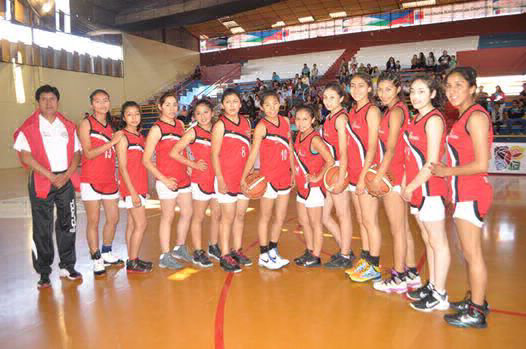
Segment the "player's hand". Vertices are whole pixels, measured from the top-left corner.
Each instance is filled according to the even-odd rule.
[[[240,183],[240,187],[242,191],[242,192],[246,193],[247,189],[248,189],[248,185],[246,181],[246,177],[242,177]]]
[[[346,187],[346,182],[343,180],[339,180],[334,186],[332,192],[336,194],[338,194],[344,191]]]
[[[403,187],[401,193],[402,199],[406,201],[406,202],[410,202],[412,197],[413,191],[408,190],[408,188],[407,187]]]
[[[450,168],[441,163],[431,163],[430,165],[430,169],[433,175],[441,177],[446,177],[450,175],[449,172]]]
[[[365,180],[363,179],[359,179],[357,184],[356,187],[355,194],[360,195],[362,195],[366,193],[365,186]]]
[[[139,195],[135,194],[133,194],[131,195],[133,207],[137,208],[142,206],[142,203],[140,198]]]
[[[201,159],[196,162],[193,163],[193,168],[198,170],[201,171],[205,171],[208,167],[207,162],[202,159]]]
[[[222,194],[226,194],[228,191],[228,189],[223,177],[220,177],[216,180],[218,180],[218,191]]]
[[[111,143],[112,145],[116,145],[122,138],[124,134],[122,130],[121,130],[114,133],[112,139],[111,138]]]
[[[165,178],[162,182],[167,188],[173,191],[174,191],[178,188],[178,184],[176,179],[171,177],[169,178]]]
[[[370,195],[377,196],[381,195],[381,188],[382,180],[379,176],[375,176],[375,177],[369,184],[368,188],[367,188]]]

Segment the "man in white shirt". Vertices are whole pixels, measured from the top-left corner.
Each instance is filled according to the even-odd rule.
[[[76,172],[80,159],[81,146],[77,136],[75,124],[58,113],[59,92],[55,87],[44,85],[37,89],[35,97],[38,104],[38,108],[15,133],[15,141],[14,148],[17,152],[23,165],[31,170],[29,178],[29,196],[32,210],[33,232],[32,257],[35,270],[40,274],[38,288],[46,288],[51,286],[49,276],[54,256],[53,235],[54,209],[56,205],[57,213],[57,219],[55,223],[56,240],[60,259],[60,276],[75,280],[83,278],[74,268],[76,261],[75,243],[77,222],[75,193],[73,181],[77,182],[78,176]]]

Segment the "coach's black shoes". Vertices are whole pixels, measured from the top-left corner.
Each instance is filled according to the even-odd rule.
[[[68,266],[68,267],[60,269],[59,274],[61,278],[66,278],[70,280],[78,280],[82,279],[82,275],[78,272],[75,270],[73,266]]]
[[[464,310],[468,309],[469,305],[471,301],[471,291],[467,291],[466,295],[462,301],[454,302],[450,302],[450,308],[458,312],[464,311]],[[483,312],[486,317],[490,312],[489,305],[487,301],[484,301],[484,304],[482,308]]]
[[[455,314],[448,314],[444,316],[444,320],[450,325],[457,327],[468,328],[486,328],[487,326],[486,317],[484,313],[484,307],[478,306],[474,304],[470,301],[468,301],[469,303],[466,308]]]
[[[40,289],[50,288],[51,287],[51,283],[49,278],[49,274],[45,273],[41,273],[43,274],[40,274],[40,279],[37,284],[37,288]]]

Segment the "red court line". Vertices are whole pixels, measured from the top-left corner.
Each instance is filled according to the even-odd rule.
[[[232,282],[233,277],[233,273],[228,273],[225,279],[224,283],[216,310],[215,325],[215,349],[224,349],[224,313],[226,300],[229,288]]]

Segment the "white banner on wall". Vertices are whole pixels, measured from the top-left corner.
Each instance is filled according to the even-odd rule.
[[[506,143],[496,142],[492,144],[491,158],[488,172],[492,173],[526,174],[526,143]]]

